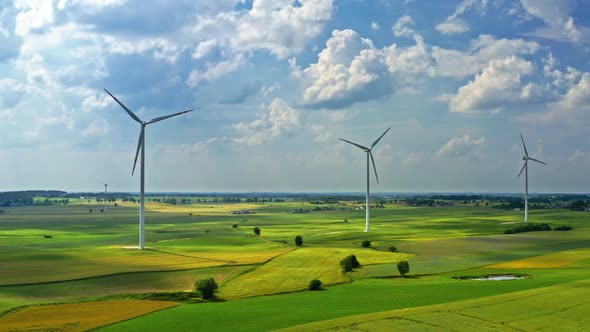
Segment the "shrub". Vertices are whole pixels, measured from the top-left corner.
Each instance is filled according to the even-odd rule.
[[[315,279],[311,280],[308,287],[310,291],[319,290],[321,289],[322,283],[319,279]]]
[[[238,224],[233,224],[232,227],[233,228],[235,229],[238,228]]]
[[[344,219],[344,223],[348,223],[348,219]]]
[[[303,242],[302,236],[298,235],[296,236],[294,241],[295,241],[296,246],[302,246]]]
[[[367,248],[371,246],[371,241],[368,240],[364,240],[361,244],[363,247]]]
[[[353,271],[354,268],[356,268],[360,267],[360,264],[357,259],[355,255],[350,255],[340,261],[340,265],[344,273],[348,272]]]
[[[391,252],[396,252],[397,250],[398,249],[394,246],[392,246],[387,249]]]
[[[515,228],[510,229],[506,229],[503,234],[513,234],[525,232],[538,231],[550,231],[552,230],[550,226],[549,225],[545,223],[541,224],[527,223],[527,224],[519,226]]]
[[[256,227],[253,229],[253,231],[256,235],[260,235],[261,231],[260,228]]]
[[[406,261],[401,261],[397,264],[397,268],[401,276],[404,277],[405,275],[405,274],[409,273],[410,269],[409,263]]]
[[[204,279],[200,280],[196,283],[195,284],[195,290],[199,292],[200,292],[202,298],[205,299],[211,299],[215,297],[215,291],[217,290],[218,286],[214,279],[212,278],[207,278],[209,279]]]
[[[192,213],[189,213],[189,216],[192,216]]]
[[[553,229],[556,231],[569,231],[573,229],[573,227],[569,225],[561,225],[563,226],[558,226]]]
[[[44,238],[53,238],[53,236],[51,235],[43,235]]]

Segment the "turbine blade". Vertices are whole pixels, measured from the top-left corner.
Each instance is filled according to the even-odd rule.
[[[108,91],[109,90],[103,89],[124,109],[135,121],[139,122],[137,123],[142,123],[141,119],[138,117],[122,103]]]
[[[522,173],[527,165],[527,164],[526,160],[517,177],[518,179]]]
[[[547,165],[546,163],[536,159],[532,158],[528,158],[528,159],[542,164]]]
[[[528,152],[525,144],[524,141],[522,134],[520,134],[521,139],[525,153],[525,154],[528,159],[529,154],[528,156]]]
[[[389,127],[376,141],[375,140],[371,146],[371,150],[381,139],[390,129]]]
[[[341,140],[348,143],[356,146],[366,151],[370,150],[369,149],[369,148],[363,146],[353,142],[349,141],[345,139],[339,138]]]
[[[145,123],[148,124],[149,124],[161,121],[172,117],[176,116],[193,111],[192,109],[190,110],[188,110],[172,114],[155,118],[150,120]]]
[[[368,151],[369,154],[371,159],[374,170],[377,183],[379,184],[378,176],[374,160],[373,156],[371,151]]]
[[[134,171],[136,166],[140,150],[141,149],[144,147],[142,145],[145,128],[143,125],[142,128],[139,138],[137,149],[133,166],[132,172],[132,176],[134,175]]]

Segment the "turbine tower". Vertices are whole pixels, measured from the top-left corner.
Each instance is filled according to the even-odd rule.
[[[547,165],[546,163],[536,159],[529,157],[528,153],[522,134],[520,134],[521,139],[523,146],[525,154],[522,158],[524,162],[524,164],[519,173],[517,177],[521,177],[520,176],[524,170],[525,173],[525,223],[528,223],[528,161],[531,160],[542,164]]]
[[[143,121],[131,111],[107,90],[103,89],[127,112],[130,117],[141,125],[141,130],[134,162],[132,172],[133,176],[140,149],[141,151],[141,163],[140,186],[140,213],[139,222],[140,226],[139,235],[139,245],[138,249],[143,250],[145,242],[145,213],[144,211],[145,207],[144,203],[145,191],[144,181],[145,177],[145,127],[150,124],[157,122],[192,111],[192,109],[172,114],[154,118],[148,121]]]
[[[103,183],[105,187],[104,204],[104,210],[103,210],[106,214],[107,210],[107,189],[108,185],[107,183]]]
[[[367,179],[366,187],[367,185],[366,194],[366,225],[365,232],[370,232],[370,205],[369,201],[370,197],[370,171],[369,158],[371,160],[375,174],[376,180],[379,184],[377,172],[374,160],[372,153],[372,150],[382,138],[390,129],[389,127],[378,139],[373,142],[370,148],[361,145],[347,140],[342,138],[339,139],[343,141],[353,145],[365,151],[367,155],[367,169],[366,173]]]

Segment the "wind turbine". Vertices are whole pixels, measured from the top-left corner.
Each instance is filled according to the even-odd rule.
[[[108,184],[103,182],[104,181],[99,180],[99,182],[105,186],[104,197],[104,208],[103,210],[106,214],[107,210],[107,190]]]
[[[524,164],[517,177],[521,177],[520,176],[524,170],[525,174],[525,223],[528,223],[528,161],[531,160],[542,164],[547,165],[546,163],[536,159],[529,157],[528,153],[522,134],[520,134],[521,139],[523,146],[525,154],[522,158],[524,162]]]
[[[140,149],[141,151],[141,163],[140,186],[140,216],[139,220],[140,224],[139,239],[139,248],[137,249],[143,250],[145,241],[145,219],[144,204],[145,188],[144,184],[145,172],[145,127],[150,124],[157,122],[192,111],[192,109],[172,114],[154,118],[148,121],[143,121],[131,111],[107,90],[103,89],[127,112],[130,117],[141,125],[141,130],[134,162],[132,173],[133,176]]]
[[[338,138],[343,141],[353,145],[365,151],[367,155],[367,175],[366,206],[366,225],[365,232],[370,232],[370,205],[369,201],[370,195],[370,174],[369,159],[370,157],[373,167],[377,183],[379,183],[378,178],[377,172],[373,156],[371,151],[381,139],[390,129],[389,127],[378,139],[373,142],[370,148],[361,145],[342,138]]]

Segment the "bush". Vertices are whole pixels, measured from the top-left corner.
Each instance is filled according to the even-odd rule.
[[[545,223],[541,224],[527,223],[527,224],[519,226],[515,228],[510,229],[506,229],[503,234],[513,234],[526,232],[537,231],[550,231],[552,230],[550,226],[549,225]]]
[[[253,229],[253,231],[256,235],[260,235],[261,231],[260,228],[256,227]]]
[[[211,299],[215,297],[215,291],[217,290],[218,286],[214,279],[212,278],[207,278],[209,279],[204,279],[200,280],[196,283],[195,284],[195,290],[199,292],[200,292],[202,298],[205,299]]]
[[[410,269],[409,263],[406,261],[401,261],[397,264],[397,268],[401,276],[404,277],[405,275],[405,274],[409,273]]]
[[[388,250],[391,252],[396,252],[397,250],[398,249],[394,246],[390,246]]]
[[[366,248],[370,247],[371,245],[371,241],[367,240],[366,240],[362,242],[361,245]]]
[[[563,226],[558,226],[553,229],[556,231],[569,231],[573,229],[573,227],[569,225],[561,225]]]
[[[348,219],[344,219],[344,223],[348,223]]]
[[[233,224],[232,227],[233,228],[235,229],[238,228],[238,224]]]
[[[322,283],[319,279],[313,279],[315,280],[311,280],[308,287],[310,291],[319,290],[321,289]]]
[[[303,242],[302,236],[298,235],[295,238],[295,242],[296,246],[302,246]]]
[[[348,272],[353,271],[354,268],[356,268],[360,267],[360,264],[357,259],[355,255],[350,255],[340,261],[340,265],[344,273]]]

